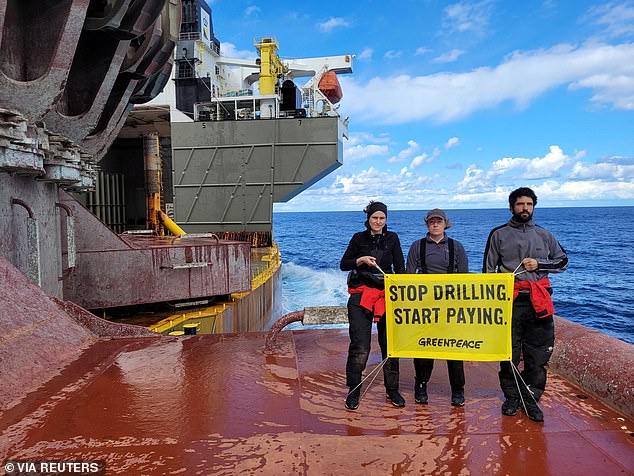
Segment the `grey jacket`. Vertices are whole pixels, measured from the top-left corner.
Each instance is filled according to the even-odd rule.
[[[531,220],[527,223],[519,223],[513,217],[508,223],[493,229],[488,238],[485,249],[482,273],[496,272],[505,273],[513,273],[524,258],[535,258],[538,263],[538,270],[531,272],[524,272],[516,276],[516,281],[537,281],[545,277],[550,273],[556,273],[565,271],[568,264],[568,258],[566,252],[551,233],[536,224]],[[524,271],[521,266],[516,272]]]
[[[425,261],[427,268],[428,274],[446,274],[449,263],[448,238],[446,234],[438,244],[430,238],[428,233],[425,238],[422,238],[427,240]],[[420,240],[416,240],[411,246],[407,256],[406,269],[406,273],[411,274],[422,273],[422,267],[420,253]],[[458,241],[454,239],[454,272],[459,273],[468,273],[468,259],[463,245]]]

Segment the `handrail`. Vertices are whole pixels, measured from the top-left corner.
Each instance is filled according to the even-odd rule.
[[[26,221],[26,228],[28,252],[28,277],[39,286],[41,285],[40,251],[38,224],[37,220],[31,207],[23,200],[12,197],[10,200],[11,206],[16,205],[22,206],[28,213],[28,217]]]
[[[67,261],[68,267],[62,271],[62,275],[58,277],[58,281],[62,281],[71,276],[75,269],[76,259],[75,234],[74,229],[74,220],[71,208],[65,204],[61,203],[55,203],[55,206],[65,211],[67,215],[66,221],[67,239]]]
[[[12,197],[11,196],[10,202],[12,206],[15,205],[19,205],[26,209],[29,215],[29,218],[34,219],[35,219],[33,211],[30,206],[23,201],[23,200]]]

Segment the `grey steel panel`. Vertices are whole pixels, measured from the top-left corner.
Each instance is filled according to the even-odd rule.
[[[342,164],[342,132],[337,117],[316,118],[180,123],[172,123],[172,137],[174,181],[175,221],[187,231],[271,231],[273,203],[287,201],[338,167]]]

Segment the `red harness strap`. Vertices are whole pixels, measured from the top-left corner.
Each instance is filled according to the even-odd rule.
[[[360,304],[365,310],[373,311],[373,321],[378,322],[383,314],[385,314],[385,291],[363,285],[356,288],[349,288],[348,290],[349,294],[362,294]]]
[[[516,281],[514,288],[514,300],[516,299],[520,291],[525,290],[530,291],[530,300],[538,318],[544,318],[554,314],[554,305],[550,294],[548,290],[551,286],[548,278],[547,277],[537,281]]]

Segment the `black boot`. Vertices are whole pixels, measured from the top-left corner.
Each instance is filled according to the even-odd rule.
[[[415,402],[421,404],[428,404],[427,383],[425,382],[418,382],[418,380],[415,384]]]
[[[356,410],[359,406],[361,390],[361,386],[359,386],[353,390],[351,389],[347,396],[345,401],[345,405],[346,409],[351,410]]]
[[[512,397],[507,397],[505,401],[502,406],[502,413],[507,416],[512,416],[516,415],[518,408],[520,404],[520,399]]]
[[[465,402],[464,391],[463,389],[452,389],[451,405],[454,406],[464,406]]]
[[[398,390],[387,390],[386,393],[386,398],[391,401],[392,405],[396,407],[404,407],[405,405],[405,401],[401,394],[400,394]]]
[[[544,416],[542,411],[536,402],[532,399],[528,400],[525,400],[525,411],[528,417],[532,420],[538,422],[544,422]]]

